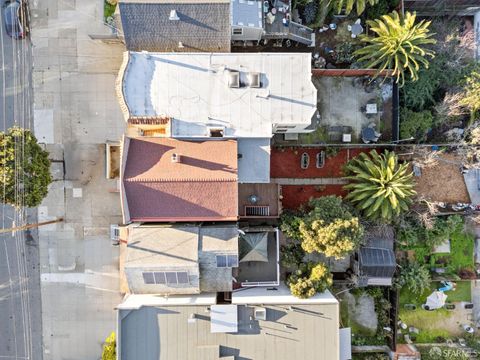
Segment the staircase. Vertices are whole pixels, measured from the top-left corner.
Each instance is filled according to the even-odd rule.
[[[270,216],[269,206],[255,205],[249,205],[245,206],[245,216],[257,217],[261,217]]]

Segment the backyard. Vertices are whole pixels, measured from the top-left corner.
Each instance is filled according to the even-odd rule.
[[[425,303],[428,296],[434,291],[441,287],[441,283],[436,281],[431,283],[431,287],[427,289],[420,295],[413,294],[407,289],[402,287],[400,295],[399,319],[409,327],[414,327],[419,330],[418,334],[410,333],[410,337],[417,343],[429,343],[444,342],[446,339],[461,336],[464,332],[460,325],[471,323],[472,311],[462,307],[461,302],[471,302],[471,281],[460,281],[456,282],[456,289],[451,291],[446,292],[447,298],[447,303],[455,304],[455,310],[448,310],[443,308],[431,311],[427,311],[421,308],[421,305]],[[405,305],[415,305],[416,310],[410,310],[409,306],[405,307]],[[403,336],[399,341],[404,341]]]

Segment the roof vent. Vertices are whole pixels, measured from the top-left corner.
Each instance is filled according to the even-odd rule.
[[[181,161],[181,155],[179,154],[173,153],[171,157],[171,161],[174,163],[180,163]]]
[[[176,21],[180,20],[180,19],[175,9],[174,9],[170,11],[169,20]]]
[[[266,320],[266,309],[262,307],[255,307],[254,310],[254,316],[255,320]]]
[[[260,78],[261,78],[260,73],[256,72],[250,72],[248,76],[249,80],[250,87],[255,88],[259,88],[261,87],[261,83]]]
[[[178,48],[184,48],[184,46],[182,42],[180,40],[178,43]]]
[[[228,71],[228,84],[230,88],[239,88],[240,86],[240,73],[237,71]]]

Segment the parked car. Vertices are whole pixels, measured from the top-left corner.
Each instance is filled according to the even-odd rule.
[[[15,39],[22,39],[25,37],[25,33],[24,28],[21,21],[21,9],[22,7],[21,0],[11,0],[13,1],[8,1],[4,3],[4,21],[7,34],[11,37]]]

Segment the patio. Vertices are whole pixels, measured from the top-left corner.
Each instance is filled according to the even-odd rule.
[[[280,193],[280,189],[279,185],[272,183],[267,183],[263,184],[257,183],[240,183],[238,186],[238,198],[239,216],[251,218],[260,217],[278,217],[281,212]]]
[[[387,81],[381,85],[380,81],[372,82],[367,78],[359,77],[314,77],[312,80],[318,91],[318,98],[317,107],[321,117],[320,124],[326,136],[326,142],[346,142],[342,134],[351,134],[351,142],[362,143],[362,130],[370,128],[381,134],[378,140],[380,142],[387,142],[391,140],[392,118],[392,99],[393,85]]]

